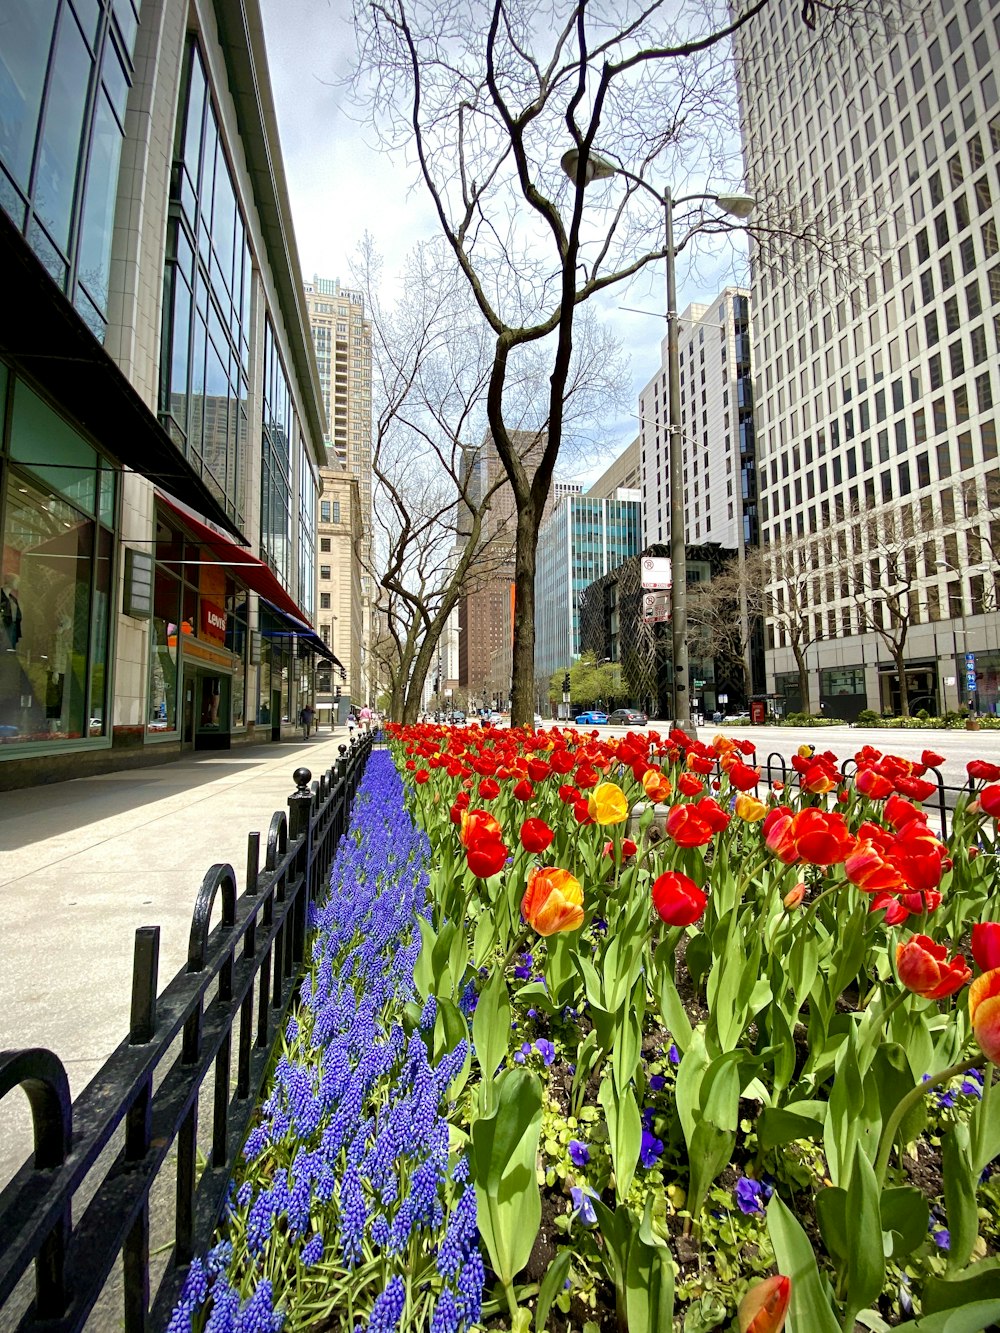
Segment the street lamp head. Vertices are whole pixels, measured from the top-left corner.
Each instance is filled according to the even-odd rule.
[[[584,186],[589,185],[594,179],[606,179],[616,174],[618,168],[610,161],[591,151],[587,157],[584,176]],[[574,147],[563,154],[560,164],[566,175],[575,183],[577,179],[577,175],[580,153],[578,149]]]
[[[728,214],[739,219],[745,219],[755,210],[757,201],[753,196],[744,194],[713,196],[718,207]]]

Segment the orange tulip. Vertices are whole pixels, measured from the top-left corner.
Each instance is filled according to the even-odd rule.
[[[642,785],[648,797],[655,802],[664,802],[671,794],[673,788],[660,769],[650,768],[645,771],[642,776]]]
[[[976,1040],[988,1060],[995,1063],[1000,1062],[1000,968],[994,968],[978,977],[971,985],[969,995],[969,1006],[971,1023]]]
[[[588,802],[589,814],[596,823],[603,825],[612,825],[622,823],[628,818],[629,808],[628,801],[620,787],[613,783],[601,783],[593,789]]]
[[[778,1274],[756,1284],[749,1289],[740,1303],[737,1314],[740,1333],[780,1333],[785,1323],[791,1296],[791,1278]]]
[[[793,910],[801,905],[807,891],[807,887],[804,882],[800,881],[783,897],[783,905],[786,910]]]
[[[543,937],[580,928],[584,919],[582,886],[578,880],[567,871],[557,867],[536,867],[529,875],[521,906],[522,918]]]

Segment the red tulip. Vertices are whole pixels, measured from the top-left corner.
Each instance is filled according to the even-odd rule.
[[[704,791],[704,784],[696,777],[692,774],[685,772],[678,777],[677,784],[677,788],[679,793],[686,796],[696,796],[700,794]]]
[[[974,980],[970,988],[969,999],[970,1018],[976,1040],[988,1060],[994,1063],[1000,1062],[1000,968],[993,968]]]
[[[937,792],[938,788],[937,784],[915,776],[902,776],[896,779],[896,788],[898,792],[919,802],[924,801]]]
[[[755,788],[760,780],[760,768],[750,766],[738,759],[729,767],[727,775],[732,786],[743,793]]]
[[[523,847],[530,853],[540,853],[548,848],[555,836],[554,832],[544,820],[539,818],[528,818],[522,825],[520,831],[520,840]]]
[[[793,818],[791,832],[798,855],[812,864],[823,866],[837,864],[845,860],[854,846],[854,840],[841,814],[835,811],[829,812],[816,808],[809,808],[799,811]]]
[[[785,1324],[791,1296],[791,1279],[779,1274],[766,1279],[752,1286],[743,1297],[738,1308],[737,1316],[740,1333],[780,1333]]]
[[[930,889],[925,891],[911,892],[904,891],[899,894],[899,900],[908,912],[916,914],[931,913],[937,910],[942,900],[942,895],[936,890]]]
[[[672,926],[687,926],[693,924],[701,917],[707,903],[707,895],[687,876],[678,872],[667,872],[656,879],[652,886],[652,896],[654,908],[665,923]]]
[[[869,909],[871,913],[881,910],[885,910],[884,924],[891,926],[900,925],[908,919],[909,913],[906,907],[888,892],[882,892],[875,895],[871,901]]]
[[[917,891],[926,891],[938,888],[946,866],[947,849],[923,822],[909,821],[897,835],[888,853],[888,858],[897,869],[910,889]]]
[[[887,801],[885,807],[885,816],[891,826],[898,831],[903,829],[907,824],[915,820],[922,822],[926,819],[924,813],[902,797],[894,794]]]
[[[969,980],[972,974],[963,956],[957,955],[948,962],[946,946],[937,944],[925,935],[916,935],[897,946],[896,958],[899,980],[907,989],[928,999],[940,999],[951,995]]]
[[[825,794],[835,787],[839,779],[837,771],[822,761],[815,761],[809,765],[800,777],[800,785],[802,789],[814,794]]]
[[[938,767],[945,762],[945,758],[935,752],[926,749],[922,752],[921,759],[921,763],[928,768],[933,767]]]
[[[984,973],[1000,967],[1000,924],[992,922],[975,924],[972,929],[971,948],[975,962]]]
[[[1000,785],[992,785],[982,789],[978,796],[979,804],[986,814],[996,819],[1000,817]]]
[[[870,768],[860,768],[857,773],[855,779],[855,786],[860,794],[870,799],[884,799],[893,793],[893,783],[883,775]]]
[[[990,783],[1000,782],[1000,766],[982,759],[977,759],[967,763],[967,771],[970,777],[976,780],[980,780]]]
[[[513,796],[518,800],[525,802],[530,801],[534,795],[534,788],[531,782],[525,778],[517,782],[513,788]]]
[[[496,874],[504,867],[508,854],[508,849],[502,841],[484,840],[467,849],[467,859],[469,867],[477,878],[485,879]]]
[[[777,818],[766,817],[762,825],[765,835],[765,843],[769,850],[786,864],[793,864],[799,857],[793,835],[793,816],[785,808],[780,807],[771,812]]]
[[[494,816],[485,810],[471,810],[464,812],[461,824],[461,842],[467,848],[481,841],[498,841],[502,839],[502,830],[501,826]]]
[[[859,839],[845,860],[844,867],[848,880],[867,893],[895,892],[901,888],[903,883],[899,872],[883,855],[869,839]]]
[[[728,826],[729,817],[711,797],[705,797],[697,803],[676,805],[672,807],[665,822],[665,831],[680,847],[689,848],[706,845],[714,835]]]
[[[478,794],[479,798],[486,801],[490,801],[496,799],[500,793],[500,787],[496,780],[492,778],[485,778],[480,781],[478,788]]]

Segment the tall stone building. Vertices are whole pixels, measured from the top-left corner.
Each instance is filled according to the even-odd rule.
[[[320,470],[322,489],[317,527],[317,598],[316,625],[323,642],[333,650],[342,665],[338,672],[329,663],[321,665],[317,676],[316,705],[319,722],[339,724],[345,720],[351,708],[359,709],[365,700],[366,674],[363,669],[364,621],[361,551],[364,535],[359,484],[357,478],[342,469],[328,466]]]
[[[129,0],[10,0],[4,5],[0,51],[0,524],[0,788],[165,760],[187,749],[219,749],[294,733],[299,709],[311,700],[317,660],[333,657],[313,628],[315,527],[324,420],[281,161],[258,0],[162,0],[155,5]]]
[[[470,706],[485,704],[496,691],[489,686],[503,677],[510,650],[510,634],[503,629],[512,622],[516,517],[514,496],[489,430],[478,448],[465,449],[462,461],[462,477],[471,506],[479,506],[494,486],[484,527],[484,550],[470,569],[459,610],[459,685],[468,695]],[[546,433],[518,431],[510,433],[515,449],[531,467],[545,449]],[[458,527],[460,537],[468,527],[460,513]],[[499,653],[505,660],[498,665],[493,656]],[[510,670],[505,671],[509,691]],[[551,512],[551,495],[546,510]]]
[[[733,551],[757,543],[756,466],[753,412],[749,292],[728,286],[710,302],[690,304],[679,319],[679,349],[682,435],[684,446],[685,535],[689,543],[713,542]],[[640,394],[640,448],[644,544],[669,543],[670,510],[667,337],[661,343],[661,367]]]
[[[1000,196],[1000,5],[982,0],[939,0],[905,12],[896,28],[861,45],[807,30],[793,0],[779,0],[740,28],[735,40],[748,185],[757,198],[840,248],[839,272],[820,267],[814,247],[797,240],[753,256],[758,467],[761,537],[775,548],[802,540],[796,569],[812,574],[807,619],[811,703],[848,717],[862,707],[900,709],[903,700],[936,713],[966,702],[995,713],[1000,659],[995,636],[1000,520],[1000,471],[997,430],[1000,273],[996,202]],[[798,703],[798,676],[786,622],[793,589],[774,562],[767,659],[769,685]],[[887,648],[897,613],[908,624],[903,679]]]
[[[315,278],[305,285],[305,297],[316,355],[321,390],[327,418],[328,467],[334,474],[338,468],[356,480],[362,538],[359,548],[343,543],[342,553],[360,562],[360,571],[341,570],[337,576],[340,589],[350,589],[360,579],[360,618],[352,612],[346,617],[349,624],[361,623],[360,671],[350,679],[356,706],[370,701],[367,680],[367,656],[371,639],[372,553],[372,334],[370,321],[365,315],[363,293],[343,287],[338,279]]]

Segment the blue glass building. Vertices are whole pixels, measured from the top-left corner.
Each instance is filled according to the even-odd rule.
[[[535,675],[546,696],[550,674],[568,667],[581,652],[578,598],[585,588],[638,553],[641,547],[641,517],[638,493],[621,490],[611,499],[572,494],[563,498],[540,530],[536,563],[536,618]]]

